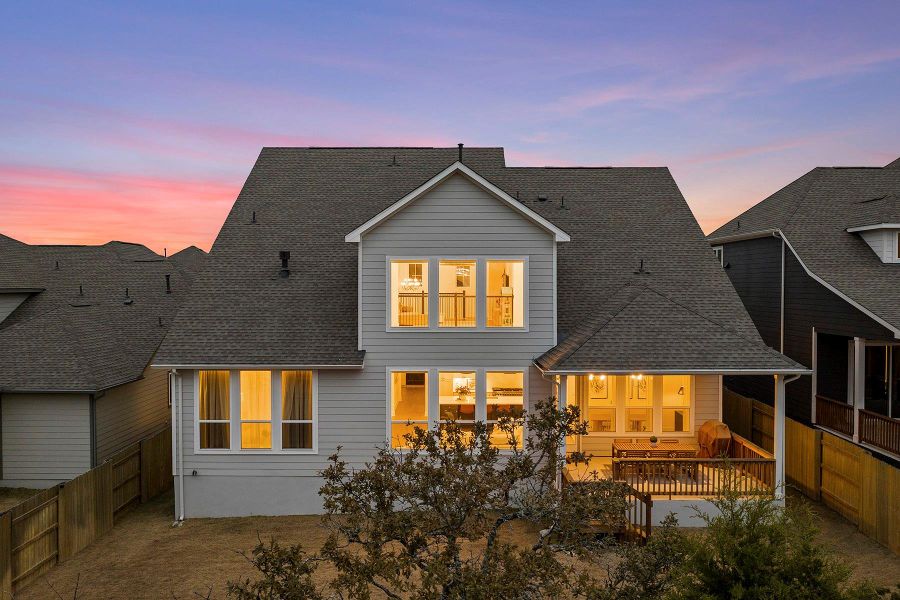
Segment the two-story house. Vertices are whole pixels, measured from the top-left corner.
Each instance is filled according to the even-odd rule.
[[[861,445],[894,464],[900,464],[900,158],[883,167],[817,167],[719,228],[708,238],[767,344],[815,371],[789,388],[786,410],[789,417],[804,423],[811,423]],[[742,378],[726,381],[726,386],[745,396],[772,404],[771,391],[763,378]]]
[[[717,486],[721,459],[675,464],[671,459],[698,454],[697,431],[705,422],[721,420],[721,379],[724,374],[770,376],[775,396],[783,398],[785,379],[807,370],[764,344],[666,168],[516,168],[506,166],[502,148],[267,148],[262,151],[215,242],[207,264],[153,363],[173,373],[174,458],[178,517],[320,512],[319,472],[337,448],[358,467],[382,444],[402,445],[402,434],[414,426],[439,427],[442,421],[491,422],[504,414],[521,415],[538,400],[552,396],[581,407],[592,432],[568,443],[593,453],[593,471],[628,479],[668,501],[692,502]],[[782,435],[773,455],[735,439],[731,450],[749,489],[770,489],[783,479]],[[634,460],[659,459],[656,471]]]

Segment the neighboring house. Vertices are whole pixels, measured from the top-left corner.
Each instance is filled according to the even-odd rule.
[[[188,289],[203,252],[191,247],[167,259],[140,245],[112,241],[101,246],[28,245],[0,235],[0,474],[1,486],[44,487],[70,479],[95,466],[120,449],[163,427],[170,420],[167,374],[147,368]]]
[[[785,376],[807,371],[764,344],[724,273],[712,257],[701,230],[666,168],[508,168],[500,148],[265,148],[259,156],[153,366],[173,370],[177,509],[179,517],[321,512],[319,473],[337,448],[355,467],[372,458],[378,445],[400,445],[410,423],[432,428],[449,419],[465,424],[519,414],[551,395],[580,405],[593,431],[568,443],[594,453],[593,467],[607,475],[644,473],[643,467],[610,457],[615,444],[656,435],[674,440],[659,452],[696,452],[696,430],[707,420],[720,420],[722,374],[767,374],[778,393],[783,393]],[[668,501],[676,483],[683,484],[681,504],[660,501],[659,517],[701,499],[697,484],[717,485],[720,463],[682,467],[660,463],[660,491]],[[769,455],[759,458],[758,486],[783,480],[783,462]]]
[[[787,398],[787,415],[804,423],[813,423],[846,437],[884,456],[900,460],[900,159],[884,167],[848,167],[816,168],[716,230],[708,237],[766,343],[815,371],[791,386]],[[772,404],[771,391],[762,379],[746,378],[727,380],[725,385],[737,392]]]

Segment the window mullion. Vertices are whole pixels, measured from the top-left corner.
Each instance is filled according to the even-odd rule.
[[[487,292],[486,281],[486,259],[479,257],[476,261],[476,284],[475,288],[476,302],[476,329],[484,329],[486,325],[486,296]]]
[[[271,412],[271,432],[272,451],[278,451],[282,450],[282,428],[281,424],[282,416],[282,390],[281,379],[282,375],[281,371],[273,370],[271,377],[271,401],[272,405]]]
[[[241,449],[241,427],[240,394],[240,372],[232,369],[229,373],[230,383],[229,387],[230,391],[230,450],[236,451]]]
[[[487,418],[486,401],[486,370],[480,368],[476,370],[476,396],[475,394],[476,401],[475,420],[484,422]]]

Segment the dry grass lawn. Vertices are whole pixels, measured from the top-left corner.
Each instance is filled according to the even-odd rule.
[[[56,597],[54,589],[64,598],[70,598],[80,576],[78,599],[184,599],[202,597],[225,598],[225,582],[251,575],[252,569],[238,552],[248,551],[255,545],[258,535],[264,539],[274,535],[285,543],[302,541],[306,548],[317,548],[327,537],[316,516],[258,517],[223,519],[196,519],[187,521],[180,527],[172,527],[172,496],[166,495],[134,510],[121,521],[110,534],[67,562],[56,567],[45,577],[28,586],[16,595],[16,600],[36,600]],[[900,583],[900,557],[857,532],[854,527],[829,510],[815,505],[821,516],[822,540],[836,548],[856,569],[857,575],[888,586]],[[331,574],[327,569],[319,569],[323,580]]]

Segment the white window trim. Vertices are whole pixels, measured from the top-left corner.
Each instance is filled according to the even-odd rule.
[[[447,366],[436,367],[408,366],[396,367],[386,367],[386,438],[388,445],[392,444],[392,374],[399,372],[427,372],[427,418],[429,430],[435,430],[442,421],[439,417],[439,372],[474,372],[476,380],[476,406],[475,421],[487,422],[486,373],[491,372],[520,372],[523,376],[523,414],[527,415],[530,409],[529,392],[529,366],[517,367],[507,367],[494,366],[486,367],[460,366],[453,365]],[[510,452],[510,449],[499,448],[500,452]]]
[[[721,266],[724,266],[724,249],[723,245],[712,246],[713,250],[718,259]]]
[[[200,430],[199,407],[200,402],[199,377],[200,370],[194,370],[193,392],[194,454],[228,455],[256,455],[289,454],[312,455],[318,454],[318,426],[319,422],[318,387],[318,369],[295,369],[297,370],[312,370],[312,398],[313,410],[312,429],[313,439],[312,448],[296,449],[281,449],[282,434],[281,377],[282,370],[275,370],[260,367],[256,369],[216,369],[229,371],[230,421],[203,421],[230,423],[230,449],[200,449]],[[266,370],[271,372],[272,432],[272,449],[241,449],[240,443],[240,372],[250,370]]]
[[[596,432],[590,431],[583,437],[610,438],[643,437],[691,438],[695,437],[696,423],[696,376],[689,374],[684,374],[690,377],[690,410],[688,431],[682,432],[662,432],[662,416],[663,412],[662,395],[654,389],[652,397],[652,418],[653,426],[652,431],[644,432],[629,432],[625,430],[627,405],[627,390],[620,395],[618,390],[616,390],[617,399],[615,408],[616,412],[616,432]],[[579,407],[582,412],[582,420],[587,421],[587,398],[584,398],[584,406]],[[645,374],[644,377],[659,378],[666,376],[665,374]],[[615,374],[611,375],[607,373],[607,377],[623,377],[627,380],[630,375]],[[566,393],[574,393],[571,387],[567,386]],[[680,375],[675,372],[668,375]],[[600,375],[605,373],[599,372],[595,375]]]
[[[530,327],[530,269],[529,256],[492,254],[483,256],[461,255],[399,256],[385,255],[385,329],[386,333],[407,332],[440,332],[461,333],[506,332],[528,332]],[[476,305],[476,325],[472,327],[457,327],[439,326],[439,267],[441,261],[476,261],[476,283],[475,287]],[[523,265],[523,325],[519,327],[486,326],[487,282],[487,263],[493,261],[521,261]],[[397,261],[428,262],[428,327],[401,327],[392,325],[392,317],[394,308],[392,299],[391,263]]]

